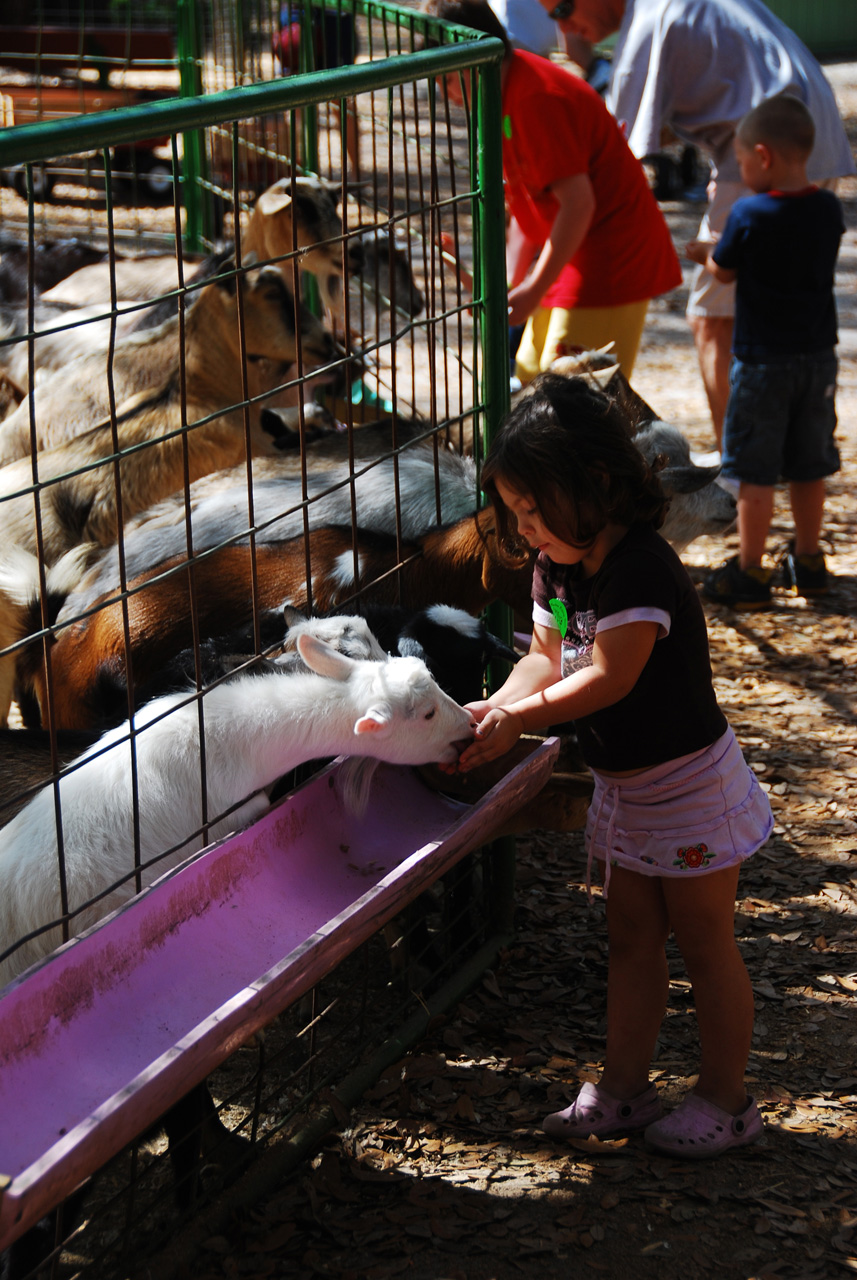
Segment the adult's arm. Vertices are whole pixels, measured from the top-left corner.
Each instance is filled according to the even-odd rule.
[[[549,189],[560,204],[549,235],[531,272],[509,291],[509,322],[513,325],[523,323],[539,306],[544,295],[559,276],[563,268],[573,257],[583,242],[592,222],[596,205],[594,189],[588,174],[581,173],[558,180]]]

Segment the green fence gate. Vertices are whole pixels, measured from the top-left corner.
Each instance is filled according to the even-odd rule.
[[[127,679],[125,714],[134,705],[133,636],[140,614],[165,582],[187,582],[187,623],[198,655],[207,603],[195,585],[218,554],[249,545],[248,595],[253,641],[245,665],[265,653],[260,567],[272,522],[298,520],[305,550],[305,607],[314,604],[313,507],[334,490],[349,494],[350,530],[358,535],[360,476],[392,463],[387,518],[396,552],[375,582],[352,555],[358,597],[381,583],[394,598],[418,552],[403,530],[400,475],[414,449],[431,460],[433,508],[427,531],[454,520],[442,464],[452,451],[472,453],[471,510],[478,508],[478,461],[507,408],[509,384],[499,117],[501,45],[402,8],[364,0],[334,9],[334,36],[318,45],[311,12],[304,10],[297,71],[283,78],[283,14],[263,5],[200,6],[181,0],[169,45],[138,33],[130,16],[96,47],[83,39],[51,46],[47,13],[4,81],[0,208],[4,234],[25,246],[26,281],[0,345],[0,369],[15,401],[14,433],[1,422],[0,529],[34,554],[37,605],[0,654],[3,671],[28,669],[37,697],[13,702],[10,714],[45,729],[44,749],[26,782],[6,781],[0,823],[5,823],[38,785],[56,783],[70,762],[67,730],[95,732],[100,725],[85,697],[73,704],[61,658],[66,642],[95,621],[113,619]],[[348,1078],[356,1090],[381,1063],[402,1054],[431,1013],[471,981],[509,934],[514,852],[507,841],[475,859],[463,908],[460,889],[446,884],[424,907],[417,926],[430,937],[429,957],[390,969],[388,939],[373,937],[305,1003],[287,1011],[261,1047],[242,1049],[213,1082],[223,1121],[259,1149],[279,1140],[298,1158],[326,1122],[325,1089]],[[309,324],[293,303],[290,321],[299,334],[293,359],[254,349],[260,259],[246,249],[257,197],[277,180],[296,207],[308,177],[322,179],[337,201],[342,223],[324,242],[346,283],[340,309],[323,317],[331,343],[323,357],[309,352]],[[143,1138],[94,1180],[86,1202],[87,1225],[63,1257],[81,1273],[101,1277],[132,1271],[142,1247],[164,1246],[178,1227],[162,1144]],[[227,535],[203,546],[194,529],[195,440],[220,419],[237,424],[245,497]],[[164,494],[147,488],[169,446],[177,457],[181,552],[141,572],[126,556],[132,528]],[[100,540],[95,567],[116,558],[108,588],[69,613],[48,591],[51,568],[78,536]],[[229,309],[234,366],[215,403],[197,395],[199,371],[211,357],[198,315]],[[289,496],[266,529],[256,510],[258,455],[268,433],[292,460]],[[83,238],[104,256],[86,279],[39,286],[41,251],[48,243]],[[88,454],[65,453],[52,432],[83,389],[96,401]],[[316,482],[312,437],[319,414],[336,422],[343,468],[323,487]],[[309,260],[295,230],[292,242],[270,261],[294,294]],[[358,36],[355,62],[315,70],[311,61],[341,47],[346,19]],[[447,74],[470,78],[472,111],[451,108],[437,86]],[[169,404],[170,414],[146,440],[125,434],[144,412]],[[150,381],[130,393],[126,379],[129,345],[142,353]],[[58,923],[67,937],[76,933],[76,906],[64,891]],[[387,443],[366,457],[359,432],[375,424]],[[208,685],[197,656],[192,683],[203,709]],[[321,292],[305,279],[305,302],[322,318]],[[141,460],[145,497],[127,480]],[[270,413],[288,416],[290,431],[270,426]],[[494,630],[509,627],[506,608],[494,615]],[[347,163],[354,121],[360,146]],[[233,242],[233,255],[203,256]],[[160,324],[143,330],[157,304]],[[31,118],[21,117],[28,88]]]

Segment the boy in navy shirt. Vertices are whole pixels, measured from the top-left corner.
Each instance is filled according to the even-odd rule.
[[[702,592],[707,599],[739,609],[769,606],[772,570],[762,565],[773,512],[775,484],[787,480],[795,534],[781,563],[783,585],[794,595],[815,596],[827,591],[827,570],[819,542],[825,502],[825,478],[839,470],[839,453],[834,440],[837,322],[833,288],[835,263],[845,224],[840,203],[832,192],[807,183],[806,165],[816,137],[812,117],[801,100],[783,93],[761,103],[743,118],[736,131],[735,150],[743,181],[755,194],[736,202],[716,245],[693,241],[686,252],[722,282],[738,282],[729,398],[724,429],[723,477],[738,482],[739,553],[706,578]]]

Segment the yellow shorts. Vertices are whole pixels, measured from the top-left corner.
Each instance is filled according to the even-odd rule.
[[[642,335],[649,299],[616,307],[563,309],[541,307],[528,319],[516,356],[516,375],[524,385],[547,369],[559,355],[569,355],[584,350],[593,350],[611,343],[615,344],[617,361],[626,377],[630,379]]]

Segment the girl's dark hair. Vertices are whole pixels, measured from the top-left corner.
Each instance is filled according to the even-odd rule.
[[[630,423],[611,399],[582,378],[570,378],[548,373],[539,376],[507,417],[483,464],[481,484],[497,515],[499,544],[513,560],[521,550],[514,523],[496,489],[498,479],[516,492],[532,497],[548,529],[571,546],[587,547],[609,522],[625,525],[643,523],[659,529],[665,519],[668,501],[656,474],[632,440]]]

